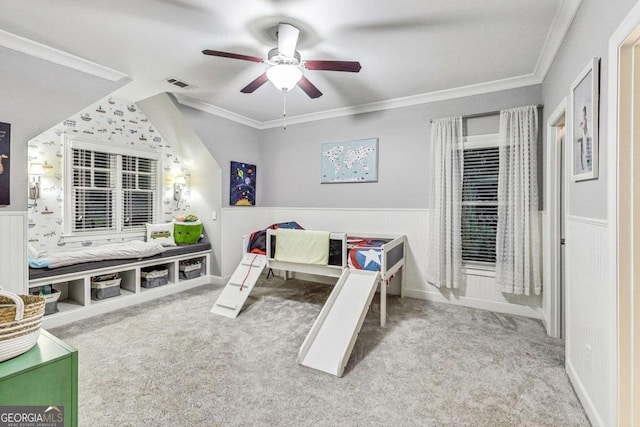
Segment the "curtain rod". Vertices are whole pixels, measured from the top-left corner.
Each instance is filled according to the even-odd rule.
[[[488,116],[500,114],[501,110],[497,110],[499,111],[493,111],[480,113],[476,113],[462,116],[462,119],[466,119],[483,117]],[[536,107],[539,109],[543,107],[543,104],[538,104]],[[430,122],[433,123],[434,119],[431,119]]]

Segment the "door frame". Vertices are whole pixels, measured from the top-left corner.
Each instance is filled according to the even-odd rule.
[[[640,14],[640,2],[638,2],[610,38],[608,49],[608,165],[607,212],[609,220],[609,281],[616,284],[616,296],[617,366],[612,376],[616,379],[617,403],[617,425],[640,426],[640,347],[640,327],[636,321],[640,314],[640,292],[633,290],[640,285],[640,268],[638,264],[640,256],[640,230],[633,225],[640,219],[640,190],[634,181],[640,179],[640,167],[635,165],[640,161],[640,150],[634,150],[634,145],[640,143],[640,90],[638,86],[640,79]]]
[[[561,182],[560,172],[562,156],[562,148],[558,136],[559,128],[564,122],[566,136],[566,122],[568,103],[566,96],[550,115],[547,121],[547,143],[546,152],[547,158],[546,183],[544,191],[547,216],[543,230],[546,240],[543,263],[543,311],[548,335],[560,339],[562,322],[562,300],[561,295],[562,285],[560,256],[561,252],[560,238],[561,222],[561,195],[566,198],[568,187],[565,180]]]

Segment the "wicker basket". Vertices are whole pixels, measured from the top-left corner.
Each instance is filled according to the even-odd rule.
[[[44,297],[38,296],[25,295],[19,296],[11,292],[0,290],[0,362],[17,356],[31,349],[36,343],[39,337],[46,302]]]

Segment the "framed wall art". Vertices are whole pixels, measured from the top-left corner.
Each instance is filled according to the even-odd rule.
[[[256,165],[241,162],[231,161],[230,164],[230,206],[254,206],[256,199]]]
[[[598,154],[599,112],[599,58],[593,58],[572,84],[570,93],[571,137],[570,143],[571,175],[573,182],[598,178]]]
[[[0,206],[5,206],[10,204],[10,144],[11,124],[0,122]]]
[[[344,142],[328,143],[321,144],[321,183],[346,183],[377,182],[378,178],[378,138],[371,138]]]

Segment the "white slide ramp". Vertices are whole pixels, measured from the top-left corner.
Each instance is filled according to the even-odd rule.
[[[257,281],[267,264],[266,256],[257,254],[246,253],[241,262],[236,269],[215,303],[210,312],[231,318],[236,318],[244,305],[248,297]]]
[[[333,290],[300,349],[297,363],[341,377],[343,373],[376,290],[379,276],[378,272],[345,269]]]

